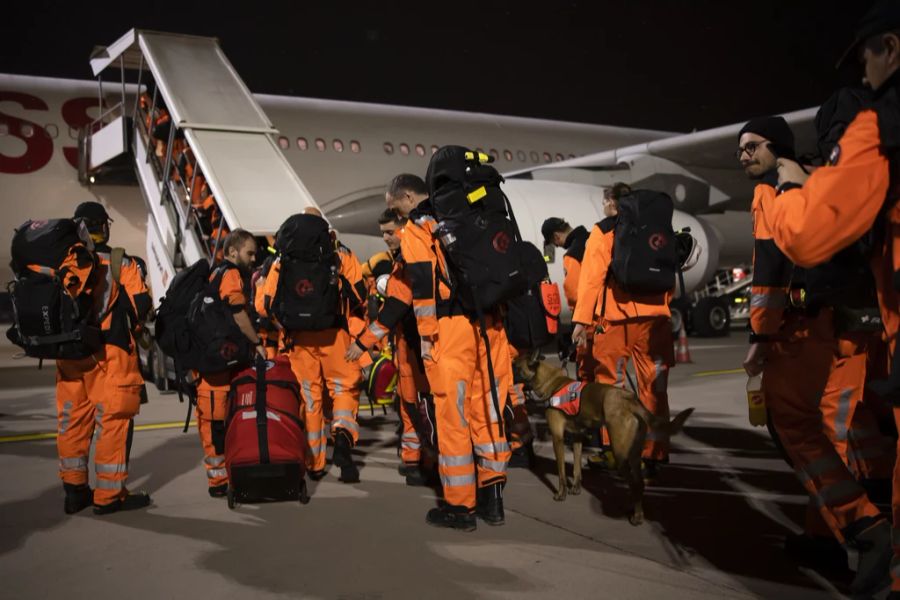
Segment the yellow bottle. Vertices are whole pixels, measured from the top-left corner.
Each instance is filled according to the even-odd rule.
[[[749,378],[746,386],[750,424],[754,426],[765,426],[767,422],[767,412],[765,402],[764,394],[762,390],[762,376],[758,375]]]

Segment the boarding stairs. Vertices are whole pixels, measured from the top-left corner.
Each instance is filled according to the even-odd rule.
[[[210,231],[203,231],[191,194],[198,173],[202,173],[225,227],[218,226],[218,232],[242,228],[258,236],[272,236],[286,217],[317,205],[276,144],[278,133],[225,56],[216,38],[169,34],[134,29],[106,48],[99,48],[89,62],[103,92],[104,76],[120,76],[121,102],[108,110],[82,133],[82,181],[91,183],[112,162],[129,153],[148,209],[147,232],[147,258],[149,282],[156,306],[177,271],[203,258],[212,259],[221,247],[221,239],[210,240]],[[164,106],[171,120],[163,156],[156,156],[157,142],[151,134],[152,115]],[[173,155],[176,138],[190,149],[194,177],[178,176],[179,158]],[[126,75],[137,71],[137,82],[125,82]],[[149,110],[142,111],[141,94],[149,104]]]

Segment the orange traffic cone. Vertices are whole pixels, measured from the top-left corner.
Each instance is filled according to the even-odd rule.
[[[684,326],[683,322],[679,334],[676,352],[676,363],[692,363],[689,350],[685,326]]]

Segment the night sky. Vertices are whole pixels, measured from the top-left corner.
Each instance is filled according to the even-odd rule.
[[[89,79],[88,59],[93,46],[109,44],[132,27],[214,36],[253,92],[430,107],[679,131],[705,128],[741,121],[756,115],[795,110],[821,103],[838,84],[860,80],[856,65],[838,74],[833,64],[852,38],[852,26],[872,3],[868,1],[821,2],[777,0],[688,2],[680,1],[459,2],[265,2],[49,2],[45,0],[11,0],[4,5],[0,36],[0,72]]]

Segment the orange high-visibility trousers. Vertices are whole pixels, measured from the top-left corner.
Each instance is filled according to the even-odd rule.
[[[209,487],[221,486],[228,483],[228,479],[224,455],[225,421],[227,414],[227,395],[230,389],[230,372],[211,374],[202,378],[198,386],[196,411],[198,432],[204,453],[204,464]]]
[[[323,409],[323,396],[326,392],[333,401],[331,431],[332,437],[338,429],[343,429],[351,435],[354,445],[358,439],[359,429],[357,421],[359,402],[359,385],[361,374],[358,362],[348,363],[344,358],[351,341],[347,330],[334,328],[321,331],[291,332],[292,348],[289,353],[292,369],[301,385],[304,409],[304,415],[310,452],[307,467],[317,472],[326,467],[326,427]]]
[[[799,478],[816,505],[824,521],[838,539],[843,539],[843,530],[863,517],[877,516],[879,511],[867,498],[865,492],[849,470],[838,448],[842,448],[846,457],[846,437],[852,417],[853,398],[861,397],[861,388],[854,394],[854,382],[858,381],[860,367],[864,374],[865,350],[860,351],[856,340],[847,339],[835,340],[832,311],[825,309],[813,318],[794,314],[786,316],[782,332],[785,341],[773,342],[764,368],[763,381],[766,404],[777,432]]]
[[[94,467],[97,479],[93,497],[95,505],[106,505],[125,497],[128,493],[125,486],[128,474],[127,455],[127,440],[132,417],[139,412],[141,392],[143,381],[138,368],[136,355],[113,345],[107,345],[93,356],[78,360],[57,360],[57,394],[59,475],[64,483],[79,485],[88,484],[88,463],[91,441],[95,439]]]
[[[502,325],[491,318],[487,318],[487,331],[498,396],[499,414],[494,407],[487,370],[487,351],[477,325],[464,316],[438,318],[438,336],[432,351],[432,360],[425,360],[426,371],[434,399],[437,425],[439,473],[441,477],[445,501],[451,505],[474,509],[476,502],[476,488],[505,481],[510,448],[505,436],[500,436],[500,422],[511,382],[511,361],[508,343]]]
[[[640,401],[653,414],[668,419],[669,409],[667,389],[669,368],[674,365],[674,350],[670,319],[666,317],[642,317],[615,322],[608,322],[603,330],[595,332],[593,340],[593,356],[596,362],[594,381],[622,387],[626,386],[626,370],[629,359],[633,360],[637,377],[637,389]],[[658,434],[651,429],[647,434],[642,455],[645,459],[668,460],[669,442],[666,436]]]
[[[421,459],[422,442],[418,427],[419,417],[419,410],[418,406],[420,393],[427,394],[429,390],[427,379],[419,363],[420,358],[414,355],[412,350],[402,335],[398,335],[396,341],[396,349],[395,358],[398,370],[398,384],[397,388],[400,401],[399,410],[403,427],[401,437],[400,452],[401,460],[407,464],[418,464]]]
[[[505,423],[510,427],[506,433],[512,451],[516,451],[531,439],[530,423],[528,419],[524,389],[524,384],[520,383],[511,383],[509,390],[509,401],[505,409],[509,416]]]

